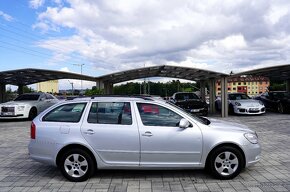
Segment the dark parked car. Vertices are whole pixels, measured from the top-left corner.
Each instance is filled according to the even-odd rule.
[[[289,92],[281,91],[273,91],[271,92],[266,92],[257,96],[254,98],[263,102],[266,108],[267,108],[274,111],[278,111],[279,113],[283,113],[290,112],[290,94]]]
[[[208,113],[208,106],[206,102],[202,100],[195,94],[191,92],[175,92],[170,100],[170,102],[171,102],[180,107],[191,113],[201,114],[202,115],[206,116]]]

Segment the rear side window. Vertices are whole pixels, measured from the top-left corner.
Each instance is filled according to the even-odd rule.
[[[88,118],[88,123],[105,124],[113,124],[128,125],[132,125],[131,107],[129,102],[94,102],[91,107]]]
[[[71,103],[73,104],[68,104],[62,105],[54,109],[44,116],[42,120],[44,121],[57,122],[70,122],[74,123],[79,122],[85,108],[86,104],[87,103]]]

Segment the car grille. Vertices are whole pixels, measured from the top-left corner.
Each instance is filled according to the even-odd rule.
[[[14,112],[15,110],[15,108],[13,107],[2,107],[1,110],[1,112]]]

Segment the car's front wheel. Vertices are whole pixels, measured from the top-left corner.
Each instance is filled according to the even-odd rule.
[[[209,166],[211,172],[216,178],[221,179],[231,179],[235,177],[240,173],[243,166],[244,162],[243,156],[239,150],[233,147],[229,146],[225,146],[218,148],[214,151],[213,152],[210,157]]]
[[[86,180],[94,173],[95,169],[95,164],[91,156],[85,150],[79,149],[70,149],[62,155],[59,165],[61,171],[64,177],[65,177],[69,180],[75,182],[85,181]]]

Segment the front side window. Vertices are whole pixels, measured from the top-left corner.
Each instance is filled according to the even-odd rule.
[[[174,112],[169,109],[166,108],[158,105],[145,103],[138,103],[137,105],[142,122],[145,126],[157,126],[174,127],[178,127],[179,125],[179,123],[182,118],[181,116]]]
[[[58,107],[49,112],[48,114],[44,116],[42,120],[44,121],[57,122],[70,122],[74,123],[79,122],[83,112],[86,105],[86,103],[73,103],[71,104],[65,104]]]
[[[91,107],[88,118],[88,123],[105,124],[113,124],[130,125],[132,124],[131,107],[129,102],[94,102]]]

